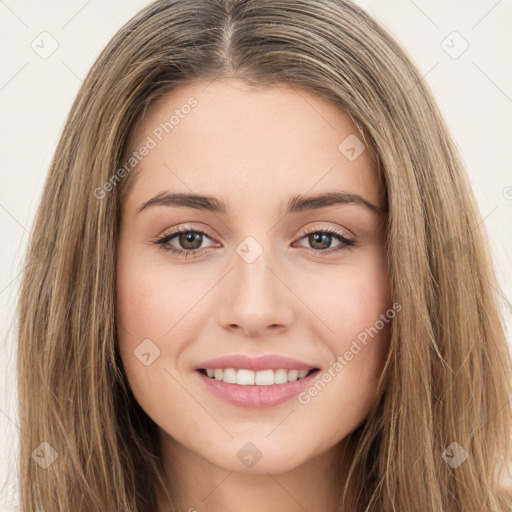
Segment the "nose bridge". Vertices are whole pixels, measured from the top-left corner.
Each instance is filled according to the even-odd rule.
[[[269,267],[275,266],[275,257],[273,257],[272,250],[266,241],[259,242],[252,236],[247,236],[236,248],[236,256],[234,257],[235,273],[238,285],[247,291],[258,294],[262,291],[266,294],[274,295],[271,290],[275,285],[270,278],[272,273],[270,272]]]
[[[260,298],[264,300],[268,308],[280,291],[275,289],[277,284],[275,277],[269,269],[276,266],[276,259],[273,255],[273,251],[269,244],[269,237],[264,238],[260,236],[257,240],[254,236],[247,236],[235,249],[234,263],[235,269],[234,275],[235,283],[233,289],[234,294],[238,297],[239,304],[249,304],[254,301],[257,302]]]
[[[233,256],[233,270],[228,278],[220,305],[219,321],[225,327],[238,326],[253,334],[257,331],[273,325],[289,325],[293,320],[292,316],[291,292],[275,274],[279,274],[279,259],[269,246],[269,237],[263,237],[247,236],[235,249]]]

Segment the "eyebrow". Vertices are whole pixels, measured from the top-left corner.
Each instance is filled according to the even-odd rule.
[[[330,192],[310,196],[298,195],[291,198],[288,203],[285,210],[285,214],[288,214],[346,204],[353,204],[364,207],[375,213],[383,214],[384,210],[360,196],[356,194],[344,192]],[[229,209],[227,204],[223,201],[214,197],[194,194],[175,193],[163,192],[141,204],[137,211],[137,214],[150,207],[156,206],[183,207],[223,214],[227,214]]]

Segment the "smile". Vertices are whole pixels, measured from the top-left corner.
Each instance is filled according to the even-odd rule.
[[[261,409],[279,405],[295,397],[310,385],[319,372],[317,368],[309,370],[293,370],[282,369],[253,371],[255,370],[226,368],[227,369],[198,369],[196,372],[205,387],[212,395],[240,408]],[[236,378],[236,382],[226,382],[232,380]],[[212,377],[207,374],[213,372]],[[286,383],[284,381],[286,371]]]

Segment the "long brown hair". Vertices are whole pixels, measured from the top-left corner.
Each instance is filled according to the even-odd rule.
[[[510,456],[511,399],[511,363],[499,310],[499,295],[482,223],[457,150],[428,87],[403,48],[364,11],[348,0],[158,0],[142,10],[116,33],[91,68],[72,107],[50,167],[30,239],[18,306],[19,326],[18,368],[20,441],[20,511],[155,511],[155,484],[163,479],[156,425],[139,407],[126,383],[116,344],[115,299],[115,259],[120,199],[136,172],[118,172],[132,149],[128,144],[130,131],[149,103],[180,84],[233,76],[257,87],[280,83],[315,93],[351,115],[374,157],[386,192],[388,211],[388,259],[392,297],[403,309],[393,320],[389,353],[372,410],[363,424],[349,436],[351,469],[340,487],[356,495],[356,511],[382,512],[511,511],[512,498],[499,484]],[[447,462],[454,450],[468,456],[458,467]],[[37,447],[43,464],[32,455]]]

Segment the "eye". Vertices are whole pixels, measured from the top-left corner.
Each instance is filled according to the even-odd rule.
[[[333,228],[322,228],[314,228],[309,231],[299,240],[306,239],[312,248],[309,248],[317,254],[329,254],[346,249],[351,249],[356,243],[355,239],[349,238],[344,234]],[[338,240],[338,245],[331,247],[333,240]]]
[[[157,244],[165,251],[171,252],[179,257],[185,257],[197,255],[203,252],[205,248],[201,248],[204,238],[210,238],[206,232],[200,229],[184,227],[180,229],[172,231],[157,239],[155,242]],[[181,247],[176,247],[170,243],[174,238]]]

